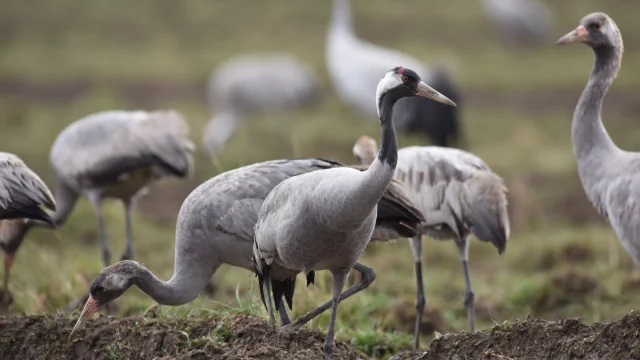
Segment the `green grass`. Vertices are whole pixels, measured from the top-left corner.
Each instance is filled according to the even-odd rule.
[[[321,77],[325,93],[323,101],[312,109],[249,116],[219,158],[223,170],[275,158],[317,156],[353,163],[349,150],[360,133],[379,134],[377,122],[361,118],[337,100],[330,87],[324,64],[324,39],[331,2],[314,0],[286,1],[118,1],[102,2],[25,0],[2,1],[0,83],[5,85],[0,96],[1,150],[17,153],[50,183],[47,153],[57,133],[69,123],[89,113],[112,108],[177,108],[187,116],[196,142],[210,113],[203,97],[206,77],[216,64],[239,52],[290,51],[311,64]],[[571,114],[594,59],[586,46],[554,47],[554,39],[536,49],[507,49],[498,44],[496,33],[481,13],[478,1],[388,1],[354,1],[355,26],[360,37],[410,53],[426,62],[451,66],[464,91],[463,123],[470,149],[490,164],[509,184],[513,229],[505,255],[501,258],[491,246],[473,240],[470,263],[477,304],[478,329],[533,314],[551,319],[578,315],[590,321],[613,319],[637,306],[640,283],[631,261],[607,225],[598,219],[585,199],[576,176],[570,136]],[[19,250],[11,280],[16,312],[52,312],[81,294],[102,266],[94,214],[86,201],[81,200],[65,225],[55,232],[34,231]],[[377,270],[377,278],[372,287],[340,305],[338,333],[369,353],[383,354],[410,345],[415,291],[412,257],[405,240],[392,244],[372,244],[361,261]],[[630,0],[549,2],[557,12],[558,25],[554,31],[559,37],[575,27],[582,16],[597,9],[613,15],[625,36],[626,51],[622,70],[605,104],[605,122],[612,137],[624,148],[639,149],[640,127],[634,125],[633,98],[640,86],[634,71],[640,68],[639,26],[636,19],[637,5]],[[175,215],[189,189],[219,172],[206,155],[198,154],[194,179],[188,182],[168,182],[155,187],[134,216],[135,257],[164,280],[172,276]],[[466,330],[466,316],[462,305],[464,282],[454,245],[425,239],[425,283],[429,317],[446,331]],[[264,315],[252,273],[225,266],[213,277],[218,289],[212,299],[204,295],[176,311],[235,308]],[[318,286],[307,288],[300,282],[293,313],[294,317],[330,298],[329,275],[318,274]],[[118,258],[124,247],[124,216],[120,204],[106,203],[105,212],[113,258]],[[33,87],[52,86],[61,89],[69,84],[88,83],[88,90],[68,102],[6,85],[13,82]],[[117,301],[120,315],[143,313],[153,302],[134,287]],[[144,92],[132,95],[122,88],[143,84],[182,88],[186,90],[164,100]],[[400,145],[421,144],[423,140],[402,135]],[[326,313],[310,325],[325,328],[329,320]],[[212,329],[212,338],[225,337],[225,329]]]

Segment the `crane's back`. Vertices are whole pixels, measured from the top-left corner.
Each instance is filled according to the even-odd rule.
[[[57,177],[77,191],[81,188],[107,182],[116,181],[120,174],[142,167],[158,166],[162,173],[180,177],[188,175],[192,169],[192,160],[193,144],[186,137],[188,133],[188,126],[182,117],[175,110],[150,112],[140,111],[106,111],[90,115],[72,123],[62,130],[54,142],[50,152],[50,162]]]

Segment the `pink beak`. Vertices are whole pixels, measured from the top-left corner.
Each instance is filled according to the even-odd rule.
[[[581,42],[585,42],[588,37],[588,31],[583,25],[579,25],[578,27],[562,37],[557,40],[556,45],[562,45]]]

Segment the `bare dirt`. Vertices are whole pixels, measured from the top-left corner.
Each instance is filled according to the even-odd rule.
[[[18,316],[0,317],[0,360],[11,359],[157,359],[161,360],[182,359],[264,360],[269,359],[323,359],[321,350],[325,335],[318,331],[304,328],[294,334],[283,336],[277,343],[267,323],[263,320],[249,315],[212,315],[196,318],[154,318],[150,317],[133,317],[116,319],[104,316],[88,321],[69,341],[69,334],[75,320],[61,315]],[[428,350],[394,355],[389,360],[421,360],[444,359],[452,360],[483,359],[522,360],[537,359],[600,359],[640,359],[640,313],[633,312],[616,321],[591,325],[575,319],[552,321],[530,318],[525,321],[504,324],[482,332],[443,335],[433,341]],[[343,341],[337,341],[333,359],[368,359]]]
[[[80,360],[151,359],[165,360],[174,359],[182,360],[191,359],[256,360],[279,359],[323,359],[322,346],[325,336],[318,331],[303,328],[298,333],[282,337],[277,343],[266,321],[247,315],[238,315],[223,317],[212,315],[199,318],[156,318],[133,317],[121,319],[111,319],[105,316],[89,321],[69,340],[69,334],[76,320],[60,315],[42,316],[22,316],[0,317],[0,360],[19,359],[76,359]],[[334,359],[354,360],[362,358],[344,342],[337,340],[334,352]]]

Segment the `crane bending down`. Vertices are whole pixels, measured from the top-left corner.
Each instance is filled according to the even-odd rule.
[[[394,105],[401,97],[422,96],[451,105],[455,104],[420,80],[419,76],[412,70],[397,66],[386,73],[379,83],[376,92],[376,101],[382,129],[382,147],[376,159],[364,172],[344,167],[313,172],[290,178],[282,182],[271,191],[262,205],[255,228],[254,261],[260,284],[265,290],[266,306],[270,315],[271,324],[275,326],[271,296],[271,279],[275,279],[284,284],[282,289],[272,289],[276,302],[280,299],[279,292],[293,293],[295,274],[303,272],[309,276],[318,270],[329,270],[333,277],[332,309],[329,327],[323,348],[326,360],[331,357],[334,347],[334,331],[339,299],[349,273],[370,241],[377,215],[377,204],[391,182],[397,160],[397,141],[392,119]]]
[[[31,170],[17,155],[0,151],[0,246],[5,254],[4,259],[5,270],[4,275],[2,303],[6,304],[9,300],[8,284],[10,271],[15,254],[22,241],[23,237],[13,235],[23,231],[35,221],[42,222],[50,226],[55,226],[54,222],[49,213],[45,211],[42,207],[55,211],[56,203],[49,189],[36,173]]]
[[[74,330],[96,311],[120,296],[132,285],[136,285],[160,304],[177,305],[188,303],[197,296],[220,265],[226,264],[246,269],[253,272],[252,252],[254,229],[262,203],[273,188],[285,179],[317,170],[344,167],[341,163],[320,159],[273,160],[246,166],[223,173],[203,183],[188,196],[182,205],[177,220],[174,274],[168,282],[159,281],[149,270],[134,261],[120,261],[102,270],[91,283],[90,295]],[[400,183],[392,183],[383,194],[379,202],[376,223],[372,238],[380,242],[415,235],[418,224],[424,220],[421,214],[404,195]],[[372,270],[357,263],[357,270],[363,273],[363,282],[357,286],[366,287],[373,281],[374,274]],[[330,302],[317,310],[300,318],[309,320],[330,306]],[[283,305],[278,308],[282,323],[290,323]],[[350,290],[350,294],[357,292],[355,285]],[[344,299],[350,295],[345,292]],[[296,321],[300,325],[305,321]]]
[[[50,151],[50,161],[55,181],[54,188],[57,210],[52,216],[54,223],[60,225],[65,222],[76,203],[79,195],[84,195],[93,206],[97,215],[103,261],[106,266],[110,263],[110,253],[108,248],[102,210],[102,198],[116,198],[122,201],[125,208],[126,230],[126,249],[121,258],[130,259],[133,255],[131,212],[136,200],[146,192],[146,187],[156,180],[167,177],[185,177],[192,172],[193,165],[191,155],[194,149],[193,143],[187,139],[188,125],[176,110],[160,110],[151,112],[141,111],[106,111],[87,116],[68,125],[57,137]],[[33,223],[26,223],[13,229],[8,236],[21,243],[30,225],[38,225]]]
[[[375,89],[382,74],[398,64],[402,64],[420,74],[422,79],[458,105],[461,106],[460,91],[445,68],[430,69],[413,57],[395,50],[382,47],[358,38],[353,30],[350,0],[333,0],[332,13],[327,35],[325,55],[325,61],[333,86],[341,100],[364,116],[372,118],[378,115],[371,89]],[[419,97],[400,98],[394,110],[394,123],[396,127],[410,133],[416,133],[429,137],[437,146],[461,145],[460,116],[460,109]]]
[[[202,140],[205,147],[210,153],[220,153],[223,149],[226,142],[233,134],[245,114],[258,111],[267,111],[306,106],[311,104],[319,98],[319,83],[316,75],[308,65],[292,55],[284,53],[268,53],[264,54],[246,54],[232,57],[216,68],[210,78],[207,97],[214,113],[204,130]]]
[[[640,208],[640,153],[622,150],[610,138],[602,122],[601,111],[604,98],[620,69],[623,51],[623,41],[619,30],[613,19],[603,13],[592,13],[581,19],[579,26],[558,40],[556,44],[584,43],[593,49],[595,56],[595,63],[588,82],[576,106],[572,122],[572,132],[573,150],[576,157],[579,177],[586,194],[598,212],[608,220],[623,246],[631,256],[636,264],[640,264],[640,219],[638,215]]]
[[[417,315],[414,333],[414,349],[419,347],[419,330],[425,303],[422,275],[422,254],[421,237],[423,233],[437,240],[454,240],[458,250],[464,274],[466,290],[464,304],[467,309],[470,329],[474,331],[474,295],[471,285],[468,268],[468,239],[471,232],[481,240],[491,242],[503,254],[510,231],[507,207],[506,189],[501,178],[494,174],[483,160],[472,154],[461,150],[448,148],[411,146],[398,150],[398,164],[395,170],[395,178],[404,184],[405,193],[423,213],[426,220],[422,227],[422,233],[409,239],[414,258],[417,283],[417,298],[416,305]],[[377,146],[375,140],[367,136],[361,136],[354,146],[353,152],[364,165],[374,161]]]

